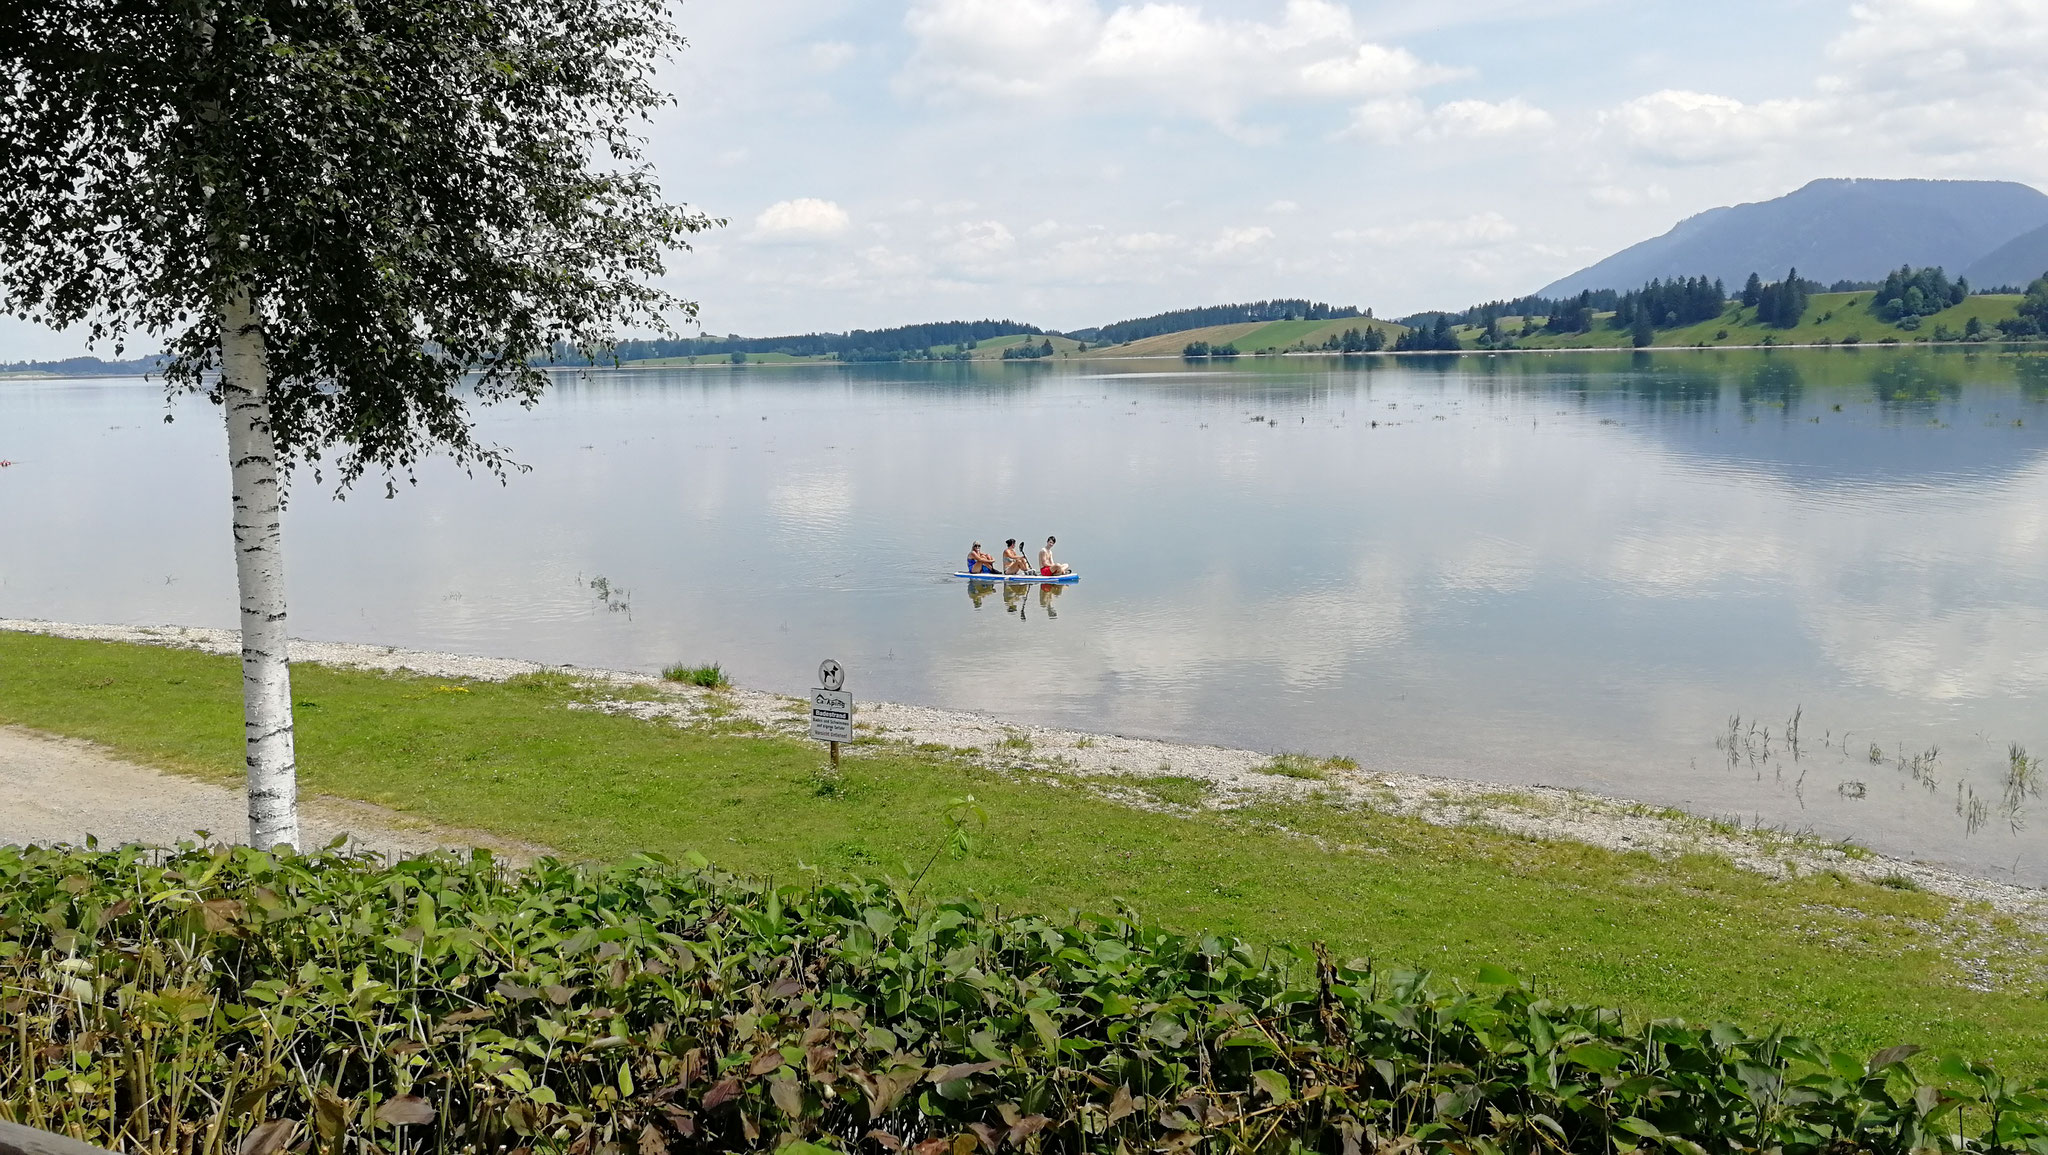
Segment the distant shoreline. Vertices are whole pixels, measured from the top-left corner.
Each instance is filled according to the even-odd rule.
[[[1189,357],[1171,353],[1125,354],[1064,354],[1038,359],[1005,361],[998,358],[964,361],[909,359],[898,361],[842,361],[834,359],[728,362],[705,355],[704,364],[635,363],[548,367],[549,372],[626,371],[658,371],[676,369],[750,370],[830,366],[1000,364],[1025,366],[1093,361],[1182,361],[1191,364],[1225,366],[1238,363],[1285,358],[1356,359],[1607,353],[1639,354],[1795,350],[1830,350],[1857,353],[1867,351],[1898,351],[1940,348],[1972,348],[2003,352],[2048,345],[2048,338],[2032,340],[1900,342],[1714,345],[1628,346],[1381,351],[1345,353],[1325,350],[1302,350],[1267,353],[1242,353],[1234,357]]]
[[[1353,360],[1368,358],[1426,358],[1525,355],[1700,353],[1740,351],[1821,350],[1854,353],[1963,348],[1997,352],[2022,352],[2048,346],[2048,337],[2032,340],[1875,342],[1847,344],[1833,342],[1729,345],[1609,346],[1352,352],[1300,350],[1265,353],[1242,353],[1234,357],[1189,357],[1171,353],[1122,354],[1089,352],[1026,360],[993,358],[963,361],[909,359],[898,361],[845,361],[833,359],[730,362],[706,354],[704,363],[639,363],[544,366],[549,373],[693,370],[736,370],[909,365],[1037,365],[1085,362],[1148,362],[1175,361],[1206,367],[1222,367],[1246,362],[1290,358]],[[0,370],[0,383],[23,382],[148,379],[160,377],[161,373],[143,372],[40,373]]]

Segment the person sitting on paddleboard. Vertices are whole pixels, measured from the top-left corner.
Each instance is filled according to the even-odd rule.
[[[1030,573],[1029,561],[1019,545],[1015,538],[1006,540],[1003,572],[1007,575],[1021,575]]]
[[[995,563],[991,557],[984,551],[981,542],[973,542],[968,556],[966,572],[970,574],[986,573],[991,574],[996,573]]]
[[[1040,575],[1045,577],[1064,576],[1072,573],[1071,567],[1056,561],[1053,556],[1053,549],[1057,538],[1049,536],[1046,540],[1045,546],[1039,551],[1038,558]]]

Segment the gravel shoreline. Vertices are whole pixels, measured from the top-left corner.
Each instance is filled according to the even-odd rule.
[[[1008,723],[985,714],[894,703],[865,703],[859,711],[861,741],[947,750],[1005,772],[1076,780],[1128,804],[1171,810],[1228,809],[1272,799],[1319,800],[1415,818],[1445,826],[1476,825],[1535,839],[1573,841],[1613,850],[1639,850],[1664,858],[1697,852],[1722,857],[1745,869],[1777,877],[1831,871],[1868,881],[1910,886],[1993,909],[2048,932],[2048,890],[1985,879],[1939,865],[1904,860],[1766,830],[1741,831],[1682,812],[1568,790],[1381,772],[1344,763],[1291,759],[1281,764],[1269,753]],[[296,662],[456,679],[499,681],[523,674],[557,672],[597,686],[637,690],[631,698],[602,699],[592,708],[683,725],[738,724],[781,734],[804,734],[807,714],[803,699],[744,689],[712,691],[666,683],[654,674],[563,666],[387,647],[293,639],[291,658]],[[152,644],[230,655],[239,653],[239,636],[228,630],[97,625],[0,618],[0,630],[91,640]],[[1203,787],[1200,806],[1170,806],[1142,788],[1147,779],[1194,779]]]

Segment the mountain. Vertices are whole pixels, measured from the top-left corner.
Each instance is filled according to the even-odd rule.
[[[1539,290],[1540,296],[1561,297],[1590,289],[1633,289],[1654,278],[1706,275],[1723,279],[1733,290],[1753,271],[1771,280],[1794,266],[1805,277],[1822,282],[1881,279],[1887,271],[1906,265],[1962,271],[2008,241],[2048,225],[2048,196],[2027,185],[2002,181],[1822,179],[1773,200],[1712,209],[1682,221],[1668,233],[1630,247]]]
[[[2034,280],[2048,273],[2048,224],[2013,238],[1967,266],[1962,274],[1976,287],[2012,286],[2024,288]]]

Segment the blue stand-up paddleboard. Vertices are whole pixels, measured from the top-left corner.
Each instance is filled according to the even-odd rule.
[[[1069,574],[1054,576],[1044,576],[1036,574],[1021,574],[1007,575],[995,573],[970,573],[956,571],[952,576],[956,578],[994,583],[1053,584],[1070,584],[1078,582],[1079,574]]]

